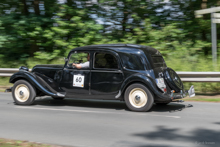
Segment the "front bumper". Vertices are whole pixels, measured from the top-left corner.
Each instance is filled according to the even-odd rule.
[[[6,88],[5,92],[12,92],[12,87],[11,87],[7,89]]]

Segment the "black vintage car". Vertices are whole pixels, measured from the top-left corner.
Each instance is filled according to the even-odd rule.
[[[106,45],[94,45],[76,48],[71,50],[63,65],[35,65],[30,73],[27,67],[22,66],[17,73],[13,74],[10,79],[10,83],[15,83],[11,90],[13,98],[16,104],[23,105],[31,105],[37,96],[41,96],[48,95],[57,100],[61,100],[65,98],[95,99],[112,100],[120,100],[124,101],[129,109],[133,111],[146,111],[150,110],[153,104],[167,104],[182,98],[184,98],[188,92],[190,97],[195,95],[193,86],[191,86],[190,90],[186,91],[181,80],[175,71],[168,67],[159,51],[153,48],[145,46],[129,44],[110,44]]]

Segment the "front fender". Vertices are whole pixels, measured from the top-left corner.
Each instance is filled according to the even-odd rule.
[[[157,100],[164,101],[170,101],[172,100],[170,95],[169,94],[165,94],[159,91],[156,85],[155,80],[151,77],[148,76],[144,74],[137,73],[137,74],[132,75],[124,80],[124,81],[121,87],[121,92],[124,92],[128,86],[129,85],[133,83],[143,83],[149,90],[153,92],[153,94],[157,97],[153,97]]]
[[[55,97],[63,97],[65,96],[59,93],[54,90],[49,90],[45,88],[46,86],[40,82],[40,81],[34,73],[26,71],[20,71],[16,73],[15,73],[11,76],[9,81],[10,83],[14,83],[18,80],[22,79],[26,80],[32,84],[32,85],[45,94],[48,95]]]

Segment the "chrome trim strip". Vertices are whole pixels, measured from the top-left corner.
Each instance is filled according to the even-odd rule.
[[[90,69],[79,69],[73,68],[75,69],[71,68],[64,68],[64,70],[75,71],[80,71],[78,72],[83,71],[90,71]]]
[[[124,73],[120,70],[114,71],[100,70],[91,70],[91,72],[103,72],[116,73]]]

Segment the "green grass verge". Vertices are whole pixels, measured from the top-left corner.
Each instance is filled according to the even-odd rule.
[[[13,86],[13,84],[9,83],[9,78],[11,77],[0,77],[0,92],[3,92],[8,88]]]
[[[193,101],[206,102],[220,102],[220,97],[218,98],[212,98],[209,97],[205,98],[187,98],[183,100],[186,101]]]
[[[10,77],[0,77],[0,87],[10,87],[14,84],[9,83],[9,81]]]
[[[50,145],[37,143],[25,141],[15,140],[5,139],[1,138],[0,141],[0,147],[59,147],[61,146],[56,146],[52,145],[52,146]]]

